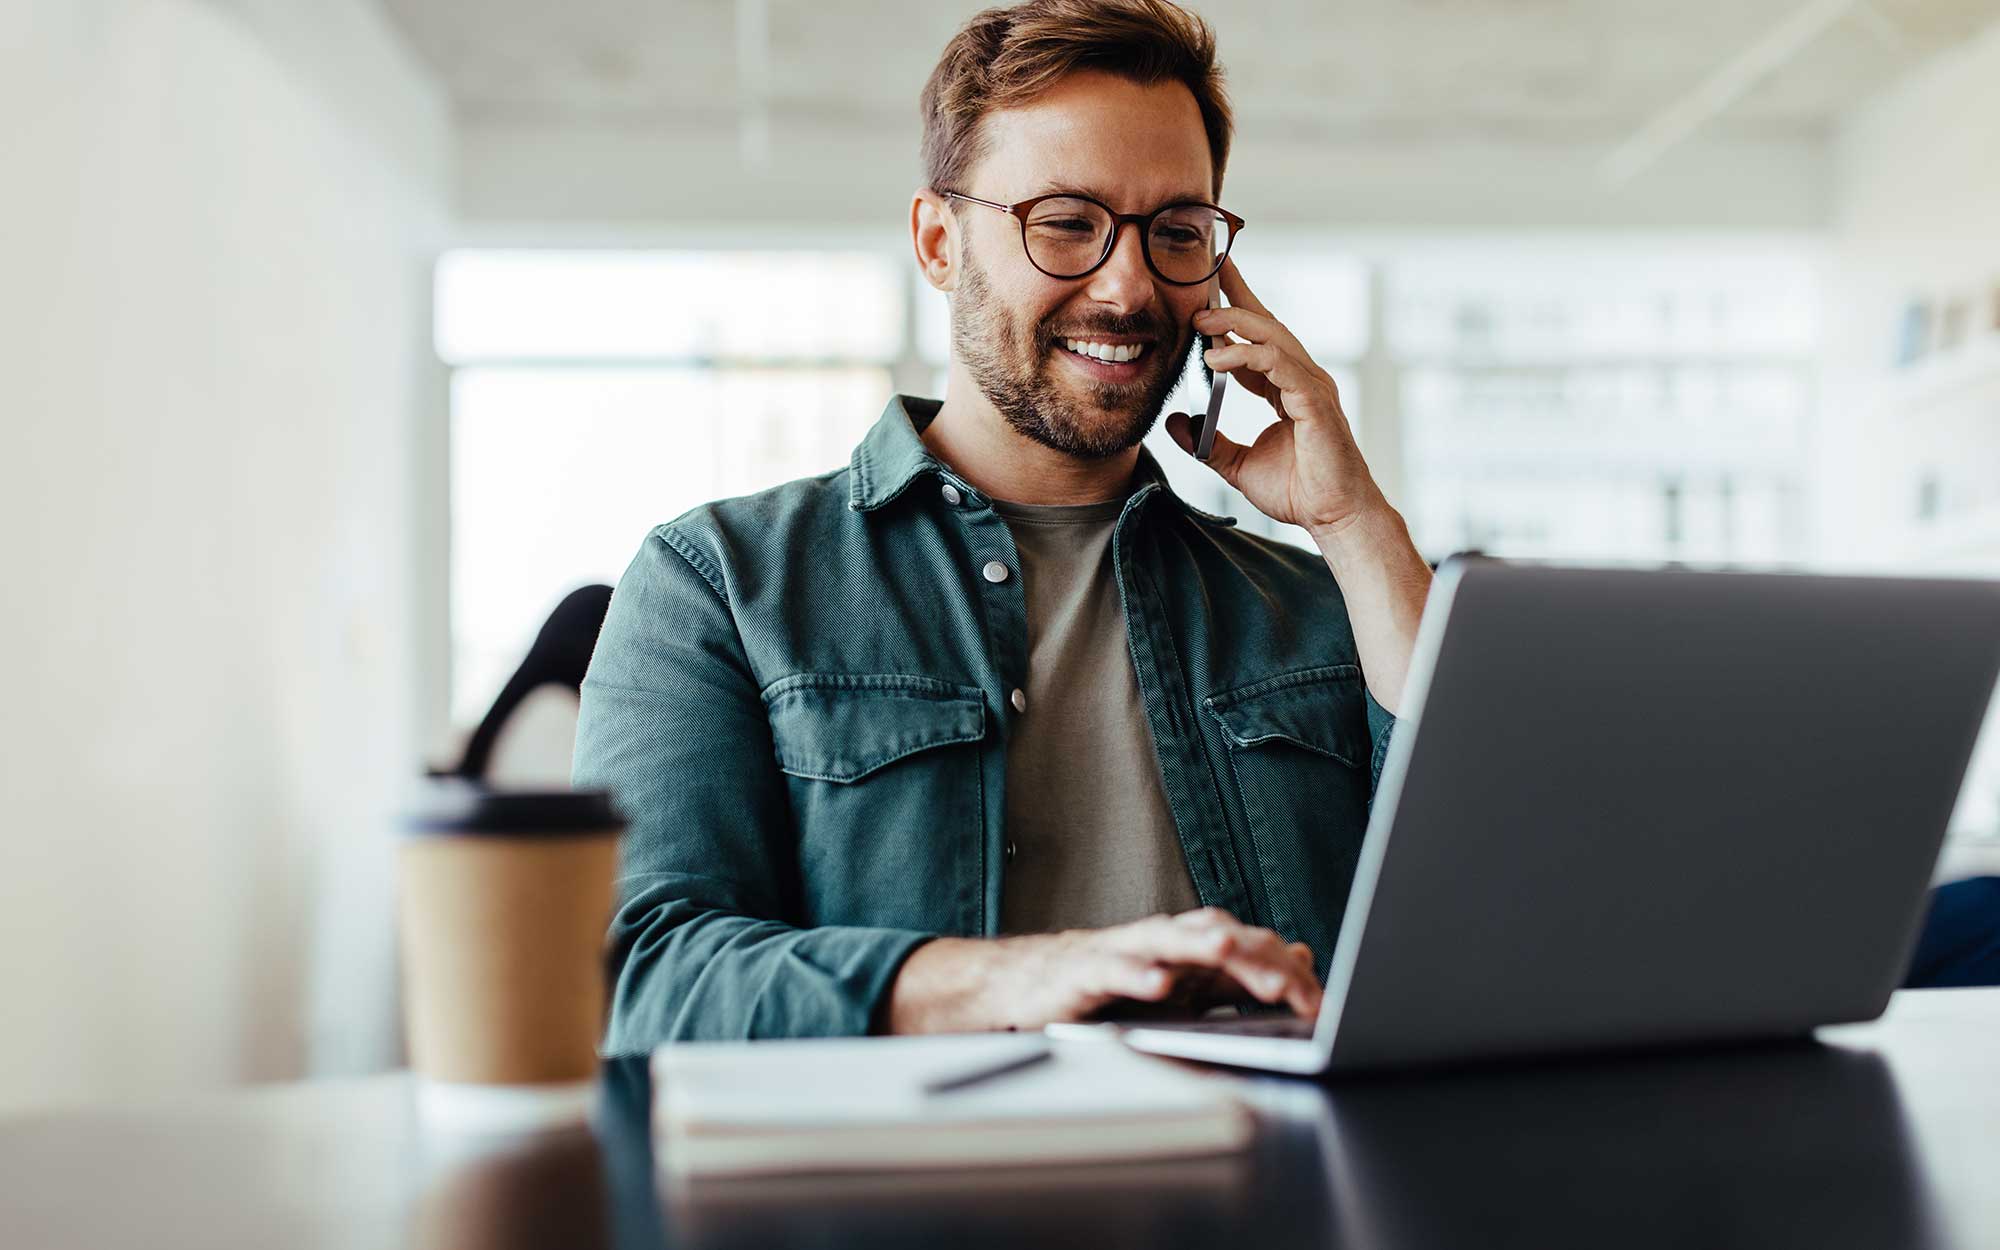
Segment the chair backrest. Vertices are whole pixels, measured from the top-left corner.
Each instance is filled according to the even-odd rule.
[[[564,687],[573,695],[579,692],[614,591],[610,585],[594,584],[579,588],[564,597],[541,628],[527,654],[470,737],[460,762],[448,772],[473,780],[485,780],[501,735],[532,693],[546,686]]]

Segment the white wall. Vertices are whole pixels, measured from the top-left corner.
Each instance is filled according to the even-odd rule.
[[[1818,517],[1823,563],[1900,570],[1940,570],[2000,576],[2000,506],[1988,505],[1972,525],[1919,526],[1913,517],[1918,478],[1937,465],[1966,482],[2000,485],[2000,335],[1991,327],[2000,295],[2000,24],[1934,60],[1851,117],[1834,138],[1820,448]],[[1996,702],[1966,794],[1953,821],[1962,843],[1947,860],[1947,875],[2000,870],[2000,842],[1964,843],[1963,837],[2000,832],[2000,702]],[[1900,318],[1908,300],[1976,292],[1968,347],[1908,370],[1892,365]]]
[[[0,649],[9,659],[0,752],[0,1110],[365,1066],[394,1058],[393,1020],[383,1000],[389,952],[386,812],[442,717],[443,385],[429,345],[429,268],[445,225],[451,138],[447,105],[366,0],[0,0],[0,412],[8,446],[0,464],[7,609],[0,616]]]

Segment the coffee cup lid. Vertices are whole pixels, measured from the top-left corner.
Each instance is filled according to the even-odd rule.
[[[596,834],[623,829],[624,817],[605,790],[518,790],[496,789],[455,778],[427,784],[408,811],[402,824],[405,832],[414,835],[434,834],[521,835],[548,836],[567,834]]]

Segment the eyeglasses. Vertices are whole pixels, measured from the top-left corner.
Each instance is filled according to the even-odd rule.
[[[1187,286],[1204,282],[1218,271],[1245,220],[1214,205],[1198,202],[1173,203],[1146,214],[1119,214],[1097,200],[1077,194],[1044,195],[1013,204],[998,203],[946,190],[943,198],[961,200],[1008,213],[1019,219],[1024,249],[1038,271],[1060,280],[1084,277],[1101,267],[1114,250],[1118,228],[1128,222],[1138,225],[1144,257],[1155,274],[1170,284]]]

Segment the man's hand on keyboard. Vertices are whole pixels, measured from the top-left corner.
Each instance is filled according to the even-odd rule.
[[[1120,1001],[1183,1005],[1192,1010],[1246,1000],[1286,1005],[1302,1017],[1317,1014],[1321,996],[1309,949],[1268,929],[1244,924],[1222,909],[1209,907],[1170,916],[1161,915],[1109,928],[992,939],[937,938],[917,948],[905,962],[892,988],[883,1023],[889,1032],[933,1032],[1039,1028],[1048,1022],[1086,1019]]]

